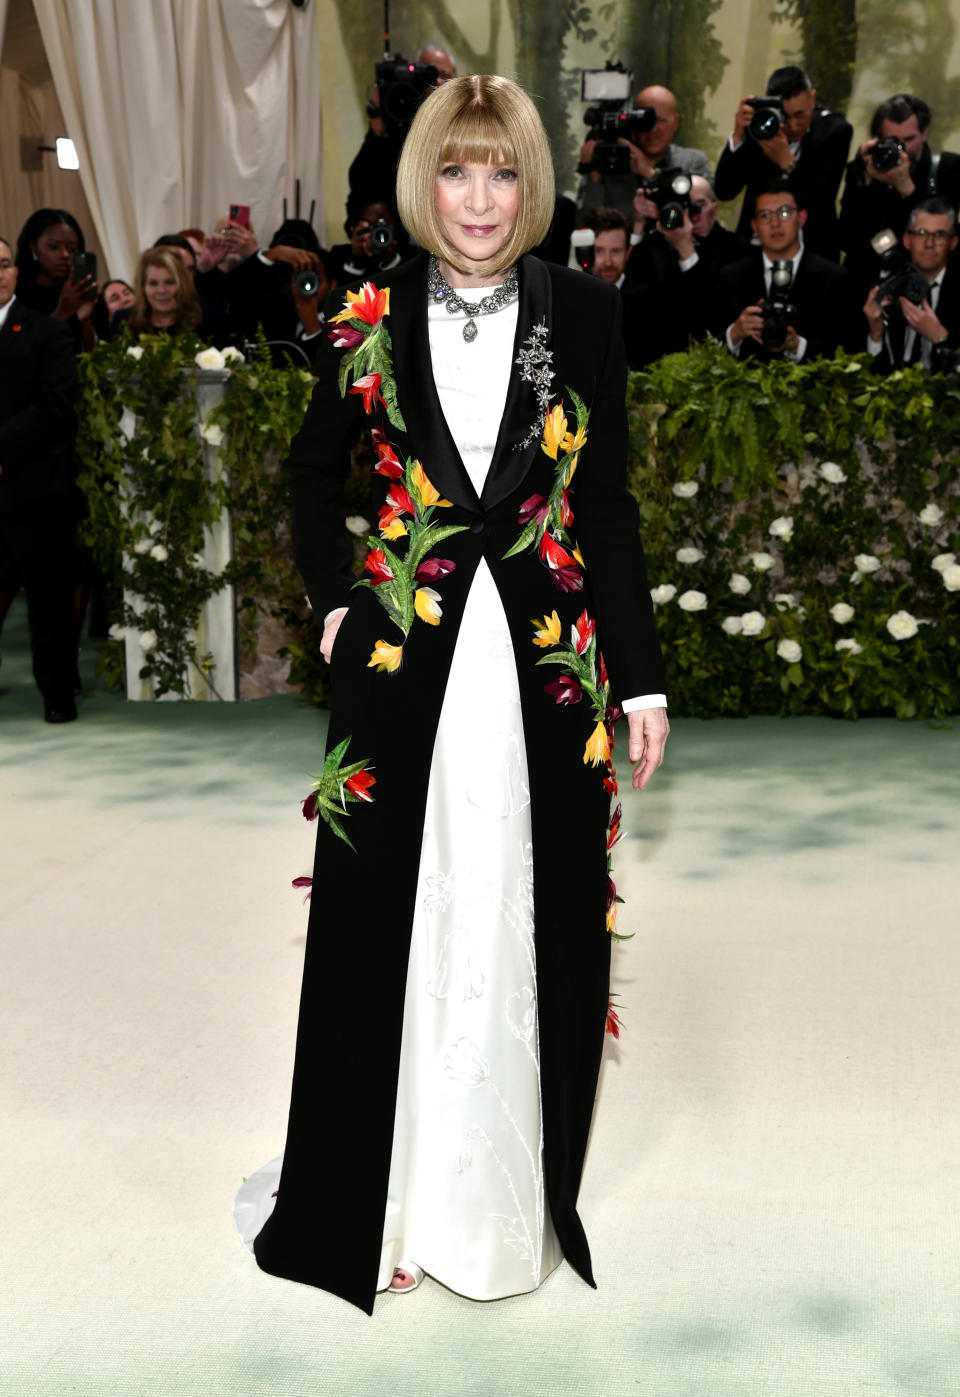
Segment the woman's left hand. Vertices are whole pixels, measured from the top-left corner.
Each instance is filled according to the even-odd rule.
[[[632,711],[626,715],[629,727],[628,753],[630,762],[634,765],[632,780],[634,788],[642,789],[663,761],[665,745],[670,729],[666,707]]]

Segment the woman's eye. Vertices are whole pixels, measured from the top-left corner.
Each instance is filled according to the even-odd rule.
[[[446,178],[457,178],[462,174],[460,167],[455,165],[450,165],[443,168],[441,172],[442,176]]]
[[[517,180],[517,173],[511,169],[505,168],[498,171],[496,178],[507,182]]]

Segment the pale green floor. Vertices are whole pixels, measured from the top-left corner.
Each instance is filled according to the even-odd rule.
[[[61,729],[43,725],[25,666],[22,612],[13,615],[0,674],[0,995],[3,1233],[1,1391],[5,1394],[312,1397],[316,1394],[640,1394],[644,1397],[939,1397],[960,1392],[960,1047],[957,849],[960,730],[876,722],[848,725],[818,720],[676,723],[667,766],[647,793],[627,796],[617,879],[628,900],[620,924],[638,935],[614,951],[626,1033],[607,1055],[581,1203],[600,1285],[592,1292],[564,1266],[534,1296],[477,1306],[429,1282],[410,1297],[379,1299],[373,1320],[327,1295],[262,1275],[234,1237],[229,1206],[238,1179],[282,1147],[306,914],[288,880],[310,869],[312,833],[297,808],[322,751],[323,717],[288,698],[235,706],[127,705],[101,691],[83,699],[81,721]],[[390,879],[379,889],[357,889],[357,1033],[364,1032],[363,962],[375,952]]]

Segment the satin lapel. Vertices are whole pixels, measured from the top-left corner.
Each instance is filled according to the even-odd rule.
[[[552,338],[552,286],[548,269],[539,259],[527,256],[519,264],[520,298],[509,385],[503,417],[493,458],[484,485],[481,498],[484,509],[492,508],[515,490],[529,470],[540,448],[540,432],[521,450],[518,446],[530,433],[538,418],[538,404],[533,384],[523,380],[516,361],[534,326],[544,322],[550,332],[545,342],[549,350]],[[563,389],[555,387],[555,396]]]
[[[445,419],[436,389],[432,372],[427,319],[427,258],[425,254],[395,276],[392,285],[390,325],[398,400],[407,428],[410,450],[416,454],[430,480],[445,498],[473,512],[479,512],[480,503]]]

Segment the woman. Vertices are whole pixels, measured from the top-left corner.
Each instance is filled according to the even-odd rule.
[[[262,1269],[329,1289],[371,1313],[377,1289],[412,1289],[422,1271],[475,1300],[533,1290],[563,1256],[593,1285],[589,1248],[575,1206],[597,1078],[608,1002],[608,703],[635,698],[629,751],[641,786],[659,762],[667,727],[657,646],[633,503],[625,488],[625,377],[618,294],[594,279],[522,256],[545,235],[554,202],[548,141],[529,97],[504,78],[471,76],[445,84],[424,102],[408,134],[397,175],[401,218],[427,253],[362,289],[337,316],[318,366],[320,379],[289,461],[295,550],[332,664],[334,694],[321,794],[318,842],[289,1128],[275,1209],[253,1242]],[[367,407],[384,498],[362,585],[352,589],[341,490]],[[249,1192],[270,1194],[277,1186],[264,1174]],[[595,644],[601,637],[612,693]]]
[[[113,317],[115,331],[127,327],[132,335],[156,333],[179,334],[186,330],[194,330],[200,338],[205,338],[202,312],[191,274],[186,268],[178,251],[168,247],[153,247],[141,253],[134,279],[134,303],[131,309],[120,309]]]
[[[91,318],[97,297],[97,287],[92,277],[73,278],[74,257],[86,249],[81,228],[72,214],[64,210],[41,208],[29,217],[18,237],[15,260],[18,271],[18,298],[31,308],[65,321],[71,330],[76,352],[93,349],[95,340]]]
[[[132,310],[135,303],[135,293],[132,287],[122,279],[114,279],[105,283],[102,287],[96,303],[92,318],[99,338],[106,338],[110,336],[113,316],[120,310]]]

